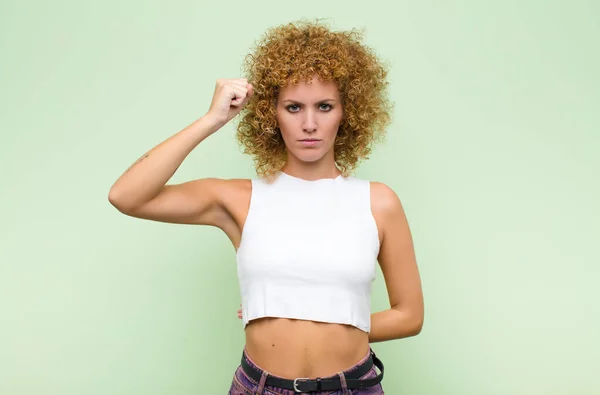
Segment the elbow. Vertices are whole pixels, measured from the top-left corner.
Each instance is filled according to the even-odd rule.
[[[421,333],[423,326],[424,318],[422,313],[416,312],[411,314],[404,328],[404,337],[409,337],[416,336]]]
[[[132,211],[131,205],[126,203],[122,196],[115,188],[111,188],[108,195],[108,200],[110,204],[122,213],[126,214]]]
[[[421,333],[423,326],[424,318],[423,320],[423,315],[420,315],[420,316],[416,318],[413,324],[412,329],[412,336],[415,336]]]
[[[423,326],[424,316],[422,311],[405,309],[403,310],[393,307],[391,310],[396,312],[396,319],[394,339],[412,337],[421,333]]]
[[[113,188],[111,188],[108,194],[108,200],[111,205],[118,209],[122,207],[121,200],[121,199],[117,191]]]
[[[412,336],[415,336],[421,333],[423,327],[424,319],[424,310],[422,306],[420,308],[416,309],[415,310],[412,315],[412,321],[411,319],[412,324],[411,326],[412,332]]]
[[[108,194],[108,199],[111,204],[112,205],[116,207],[118,204],[118,196],[114,188],[111,188]]]
[[[412,337],[416,336],[421,333],[423,325],[423,322],[418,320],[414,320],[416,321],[410,323],[410,324],[405,326],[402,328],[402,332],[399,338],[403,338]]]

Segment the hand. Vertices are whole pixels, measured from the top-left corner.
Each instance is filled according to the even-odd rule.
[[[240,309],[237,310],[237,317],[240,319],[242,319],[242,314],[241,303],[240,305]]]
[[[219,79],[217,80],[213,97],[209,110],[206,114],[223,126],[240,112],[252,96],[254,92],[252,84],[248,84],[247,79],[243,78],[237,79]]]

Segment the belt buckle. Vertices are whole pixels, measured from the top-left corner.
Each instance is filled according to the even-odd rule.
[[[300,391],[302,390],[298,389],[298,380],[309,380],[309,378],[296,378],[295,380],[294,378],[293,385],[294,391],[298,393],[305,393],[305,391]]]

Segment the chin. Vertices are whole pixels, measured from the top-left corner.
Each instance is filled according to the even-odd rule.
[[[323,152],[315,150],[311,151],[312,150],[307,150],[304,152],[292,152],[292,156],[293,155],[300,161],[309,163],[312,162],[316,162],[322,159],[325,155]]]

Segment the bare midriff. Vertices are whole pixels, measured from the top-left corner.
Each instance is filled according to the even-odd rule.
[[[369,342],[367,333],[353,326],[310,321],[268,317],[250,321],[246,327],[246,351],[248,355],[257,366],[273,375],[292,379],[300,377],[307,378],[327,377],[345,370],[354,365],[369,353]]]

